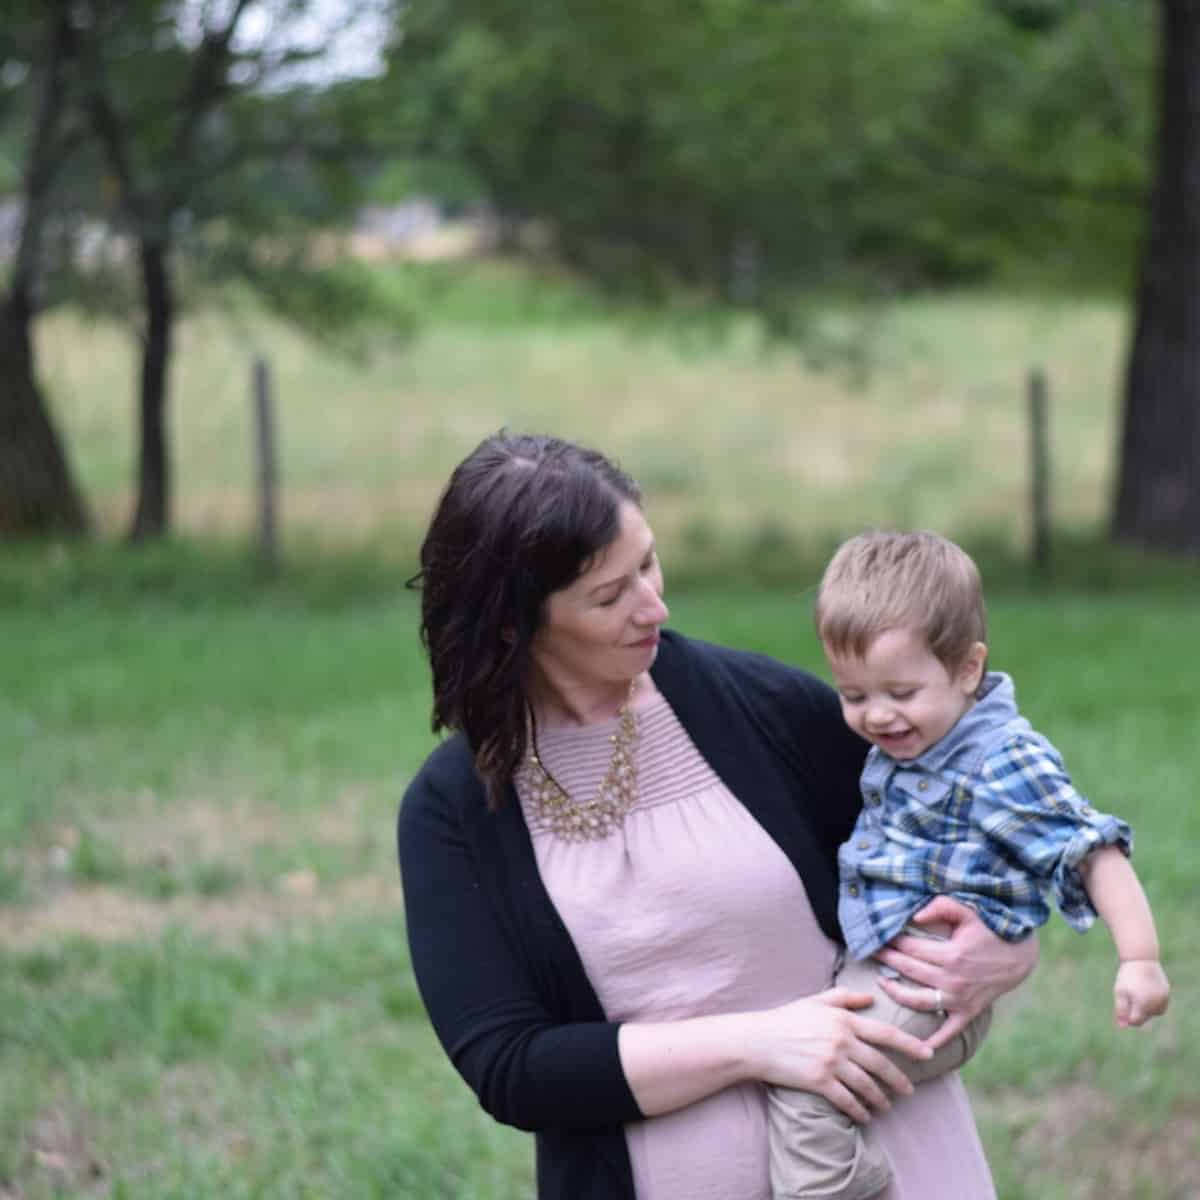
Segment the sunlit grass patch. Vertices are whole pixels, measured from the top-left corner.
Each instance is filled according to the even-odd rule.
[[[384,339],[364,365],[333,357],[274,323],[201,312],[183,322],[173,377],[172,421],[178,526],[193,535],[249,537],[254,521],[254,470],[249,398],[250,361],[261,352],[273,363],[277,399],[284,527],[287,539],[364,547],[411,565],[417,540],[451,466],[484,436],[503,425],[571,436],[604,448],[643,481],[661,535],[693,576],[703,570],[704,554],[686,555],[685,531],[705,521],[718,545],[777,540],[805,549],[825,537],[879,523],[927,525],[957,533],[987,531],[1013,548],[1028,542],[1028,433],[1026,375],[1036,365],[1050,380],[1055,516],[1064,528],[1096,530],[1105,520],[1111,488],[1124,313],[1116,301],[967,293],[909,299],[874,310],[856,310],[835,299],[812,303],[817,344],[844,341],[852,350],[816,368],[805,348],[770,346],[747,324],[727,317],[713,324],[635,317],[542,280],[476,267],[469,277],[431,282],[404,268],[393,268],[397,293],[426,295],[425,321],[417,338]],[[135,360],[124,332],[59,312],[40,329],[44,375],[85,486],[106,531],[117,531],[129,515],[134,466]]]

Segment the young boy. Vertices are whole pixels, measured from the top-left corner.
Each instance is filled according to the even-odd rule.
[[[890,973],[870,957],[901,932],[930,936],[930,927],[909,926],[910,919],[936,895],[947,895],[972,907],[995,933],[1011,941],[1023,938],[1050,916],[1044,895],[1050,891],[1067,921],[1082,932],[1099,913],[1112,933],[1119,961],[1114,990],[1117,1025],[1140,1025],[1165,1011],[1169,994],[1151,911],[1128,858],[1133,839],[1126,823],[1095,811],[1074,788],[1057,751],[1018,714],[1010,678],[988,670],[982,586],[975,563],[958,546],[934,534],[870,532],[843,543],[828,566],[818,592],[814,617],[849,726],[872,744],[861,777],[864,804],[851,838],[839,849],[839,917],[848,948],[836,984],[876,998],[867,1014],[928,1038],[946,1013],[919,1013],[899,1005],[877,986],[878,975]],[[870,1135],[818,1095],[773,1088],[769,1094],[772,1184],[776,1200],[866,1200],[888,1185],[891,1169]],[[925,1062],[896,1058],[915,1083],[958,1067],[973,1053],[991,1021],[987,1011]]]

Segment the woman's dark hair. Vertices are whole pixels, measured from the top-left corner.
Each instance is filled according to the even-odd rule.
[[[432,729],[461,731],[466,737],[486,787],[489,808],[501,805],[510,777],[525,755],[527,738],[526,694],[532,640],[541,623],[547,597],[573,582],[618,534],[622,502],[642,503],[637,484],[600,453],[561,439],[501,431],[483,441],[453,472],[438,504],[420,551],[420,571],[408,583],[421,589],[421,637],[431,664],[433,689]]]

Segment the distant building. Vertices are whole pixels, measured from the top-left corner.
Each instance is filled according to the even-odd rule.
[[[404,260],[419,261],[472,256],[493,249],[495,242],[495,222],[488,214],[482,213],[449,220],[437,201],[423,197],[415,197],[401,204],[367,206],[360,211],[349,239],[351,254],[369,261]]]

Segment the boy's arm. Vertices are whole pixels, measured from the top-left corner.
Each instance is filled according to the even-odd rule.
[[[1079,868],[1089,899],[1111,932],[1120,962],[1114,993],[1116,1022],[1121,1026],[1138,1025],[1166,1010],[1169,997],[1169,983],[1160,963],[1159,945],[1152,913],[1143,889],[1131,864],[1122,851],[1112,845],[1097,849],[1085,858]]]
[[[1115,1013],[1119,1026],[1138,1025],[1166,1010],[1170,986],[1159,962],[1158,942],[1149,905],[1128,859],[1133,837],[1127,825],[1113,816],[1096,812],[1076,791],[1057,751],[1038,736],[1017,734],[984,761],[974,796],[975,816],[987,836],[1002,846],[1006,854],[1030,871],[1032,879],[1050,885],[1062,916],[1080,932],[1098,915],[1110,926],[1121,962],[1114,991]]]
[[[1087,892],[1093,906],[1110,929],[1120,961],[1158,960],[1160,952],[1153,917],[1146,897],[1130,861],[1117,847],[1107,846],[1096,850],[1080,863],[1080,871]]]

